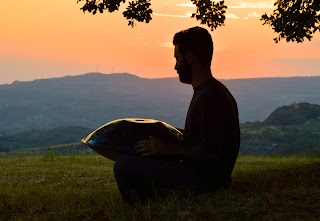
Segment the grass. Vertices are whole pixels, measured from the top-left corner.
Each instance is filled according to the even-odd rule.
[[[60,156],[51,152],[43,157],[34,156],[30,157],[12,157],[4,156],[0,157],[0,220],[231,220],[320,220],[320,158],[302,157],[275,157],[239,156],[233,175],[234,183],[231,190],[196,196],[186,192],[169,193],[168,197],[155,199],[144,205],[129,205],[123,202],[119,193],[113,177],[113,162],[98,155],[83,155]]]
[[[42,156],[49,154],[51,152],[56,152],[62,155],[84,154],[88,154],[93,152],[94,151],[84,145],[80,142],[76,142],[72,143],[66,143],[62,144],[52,145],[37,147],[27,148],[23,148],[12,150],[6,153],[6,155],[15,156],[29,156],[33,155]]]

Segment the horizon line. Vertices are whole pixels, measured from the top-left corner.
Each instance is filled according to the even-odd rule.
[[[37,78],[32,80],[15,80],[10,83],[0,83],[0,86],[5,85],[11,85],[17,83],[26,83],[41,80],[45,80],[58,79],[68,77],[78,77],[92,74],[109,75],[123,75],[125,74],[134,76],[138,78],[144,79],[148,79],[153,80],[159,79],[178,78],[178,76],[174,77],[157,77],[153,78],[145,77],[141,77],[138,75],[130,73],[125,72],[111,73],[106,73],[98,72],[94,71],[96,72],[88,72],[83,74],[71,75],[67,75],[60,77],[41,78]],[[277,76],[271,77],[273,76],[257,77],[253,77],[233,78],[217,78],[215,79],[222,80],[236,80],[255,79],[262,79],[281,78],[305,78],[316,77],[320,77],[320,75],[312,75],[306,76],[297,75],[293,76]],[[215,77],[214,74],[213,77]]]

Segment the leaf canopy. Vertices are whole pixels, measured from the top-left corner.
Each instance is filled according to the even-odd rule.
[[[274,4],[275,8],[271,15],[263,14],[260,20],[263,21],[263,25],[268,25],[279,35],[274,40],[277,44],[281,39],[285,39],[288,43],[289,41],[301,43],[306,39],[310,41],[315,33],[320,30],[320,0],[276,0]],[[212,31],[220,26],[223,26],[225,21],[227,7],[223,0],[217,2],[212,0],[190,0],[196,7],[196,12],[191,14],[191,18],[195,18],[200,21],[200,23],[208,26]],[[152,19],[151,0],[135,0],[131,1],[128,1],[128,5],[122,15],[128,20],[128,25],[132,27],[136,26],[136,22],[144,22],[149,23]],[[81,2],[85,2],[81,9],[84,12],[88,12],[94,15],[98,12],[102,13],[105,11],[111,12],[118,11],[121,4],[126,3],[126,0],[77,0],[77,3]]]

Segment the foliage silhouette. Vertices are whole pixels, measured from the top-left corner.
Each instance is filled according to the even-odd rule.
[[[225,17],[226,7],[223,0],[216,3],[211,0],[191,0],[193,4],[195,4],[197,8],[196,13],[193,13],[191,17],[200,20],[201,24],[205,24],[210,27],[212,31],[218,27],[224,25]],[[152,16],[153,10],[150,8],[151,4],[151,0],[136,0],[132,1],[129,1],[129,5],[123,13],[123,15],[128,21],[129,26],[133,27],[137,24],[134,22],[144,22],[148,23],[152,20]],[[89,13],[96,14],[98,10],[101,14],[106,10],[111,13],[119,9],[121,3],[125,3],[126,0],[77,0],[77,4],[78,2],[85,1],[85,4],[80,8],[84,12],[88,11]]]
[[[280,0],[282,1],[277,1],[273,4],[277,7],[273,12],[274,13],[268,16],[267,14],[262,15],[261,20],[264,21],[263,25],[267,24],[271,26],[274,31],[280,35],[273,40],[277,43],[283,38],[285,38],[287,42],[291,41],[301,43],[306,38],[310,41],[313,36],[315,32],[320,30],[320,0]]]
[[[320,30],[320,0],[278,0],[273,4],[276,8],[271,15],[264,14],[261,18],[263,25],[268,25],[279,35],[273,39],[277,44],[282,39],[286,39],[287,42],[291,41],[293,42],[302,43],[305,39],[311,40],[314,33]],[[206,24],[212,31],[218,27],[224,25],[227,6],[225,5],[224,0],[217,2],[210,0],[190,0],[196,7],[196,13],[192,13],[191,18],[195,18],[200,21],[201,24]],[[129,5],[123,13],[124,17],[128,20],[128,25],[132,27],[136,26],[136,21],[149,23],[152,19],[151,0],[135,0],[133,1],[129,1]],[[102,13],[106,10],[111,13],[119,9],[120,5],[127,0],[77,0],[77,2],[85,1],[85,4],[80,8],[84,12],[89,11],[87,12],[94,14],[98,11]]]

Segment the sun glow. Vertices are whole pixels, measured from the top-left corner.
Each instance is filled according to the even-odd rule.
[[[82,74],[87,72],[98,71],[105,73],[118,72],[128,72],[143,77],[153,78],[158,77],[175,77],[172,38],[175,32],[201,24],[189,16],[196,11],[194,5],[185,0],[159,1],[152,1],[153,19],[149,24],[138,23],[134,28],[129,27],[121,12],[107,13],[93,15],[80,11],[81,2],[60,0],[50,1],[35,0],[33,1],[4,1],[0,10],[0,24],[1,28],[0,41],[0,84],[12,82],[16,80],[31,80],[37,78],[46,78],[70,75]],[[229,0],[225,2],[228,7],[225,25],[211,32],[216,49],[213,60],[212,68],[214,75],[220,78],[239,78],[277,76],[319,75],[320,65],[320,40],[319,33],[315,35],[312,41],[301,44],[282,42],[276,45],[272,40],[275,36],[271,28],[262,25],[260,18],[263,13],[273,11],[273,1],[241,1]]]

